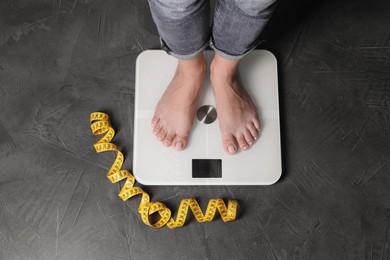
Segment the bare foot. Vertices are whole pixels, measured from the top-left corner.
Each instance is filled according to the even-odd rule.
[[[252,145],[259,135],[260,127],[260,123],[257,109],[250,97],[242,85],[238,70],[239,61],[225,59],[216,53],[210,67],[210,78],[215,99],[217,112],[224,150],[229,154],[233,155],[237,153],[239,148],[246,150]]]
[[[179,60],[174,77],[156,107],[154,116],[152,120],[152,126],[154,135],[167,147],[172,146],[176,150],[180,151],[184,149],[188,143],[189,133],[191,129],[197,106],[199,94],[204,83],[206,64],[203,53],[202,53],[195,58],[190,60]]]

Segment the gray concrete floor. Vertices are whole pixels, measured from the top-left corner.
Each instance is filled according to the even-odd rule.
[[[284,167],[283,178],[274,186],[252,187],[144,187],[154,200],[163,200],[174,212],[182,198],[196,196],[205,207],[208,199],[215,197],[239,199],[238,220],[225,225],[219,217],[211,223],[199,224],[191,217],[185,227],[173,231],[166,228],[156,230],[143,225],[137,212],[139,198],[123,203],[117,196],[120,186],[109,183],[105,176],[114,154],[96,154],[92,145],[97,139],[90,132],[88,119],[90,112],[100,110],[109,113],[118,132],[115,141],[126,154],[125,168],[131,170],[135,60],[138,54],[144,50],[159,47],[158,35],[151,19],[146,1],[5,0],[0,2],[0,259],[389,259],[390,175],[390,2],[385,0],[323,1],[282,0],[263,34],[264,43],[258,47],[272,50],[278,58],[281,101]]]

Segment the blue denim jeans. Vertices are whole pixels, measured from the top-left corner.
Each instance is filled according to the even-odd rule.
[[[209,45],[218,53],[226,59],[238,60],[247,54],[258,45],[260,40],[259,36],[269,19],[276,5],[277,0],[217,0],[212,25],[210,26],[210,0],[148,0],[153,19],[159,32],[162,49],[171,55],[179,59],[191,59],[195,57]]]

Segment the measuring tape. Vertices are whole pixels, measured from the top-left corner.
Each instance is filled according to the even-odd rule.
[[[237,200],[228,200],[228,207],[221,198],[210,199],[204,215],[196,199],[192,198],[183,199],[180,204],[178,211],[176,220],[172,219],[170,210],[163,202],[152,202],[149,195],[139,187],[134,187],[135,178],[129,171],[121,169],[124,160],[124,156],[114,143],[110,143],[116,134],[110,123],[110,119],[107,114],[100,112],[93,112],[90,116],[91,127],[93,135],[97,135],[106,134],[93,145],[97,153],[108,151],[113,151],[117,152],[116,158],[106,176],[113,183],[126,179],[123,187],[119,193],[120,198],[125,201],[137,195],[142,196],[140,205],[138,209],[142,220],[146,225],[156,228],[162,227],[165,225],[172,229],[184,226],[189,207],[198,222],[209,222],[213,220],[217,208],[223,221],[227,222],[235,220],[237,208]],[[154,223],[149,223],[149,216],[157,212],[160,216],[160,219]]]

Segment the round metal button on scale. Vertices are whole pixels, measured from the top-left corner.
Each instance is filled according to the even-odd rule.
[[[200,107],[197,112],[197,119],[201,122],[205,124],[209,124],[213,123],[216,120],[217,116],[217,112],[215,108],[213,106],[209,105],[205,105],[201,107]]]

